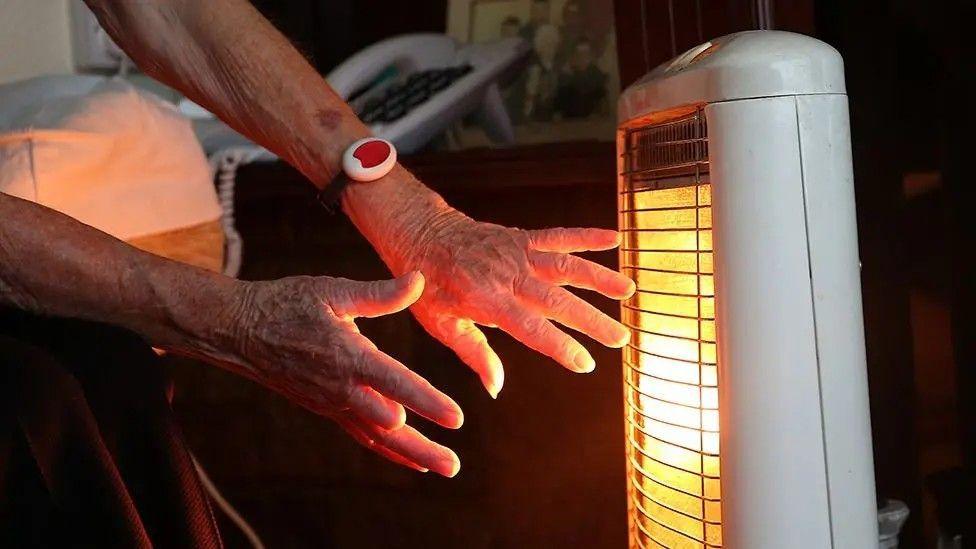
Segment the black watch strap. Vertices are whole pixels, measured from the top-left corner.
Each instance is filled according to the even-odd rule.
[[[340,173],[334,180],[329,183],[317,193],[316,199],[329,214],[334,214],[339,208],[339,204],[342,193],[345,189],[352,181],[345,173]]]

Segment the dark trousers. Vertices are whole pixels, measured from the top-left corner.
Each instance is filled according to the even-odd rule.
[[[0,307],[0,547],[222,547],[217,526],[170,406],[171,384],[153,350],[135,334],[111,326],[83,321],[45,318]]]

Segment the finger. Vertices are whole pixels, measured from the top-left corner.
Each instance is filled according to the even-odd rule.
[[[440,317],[429,316],[425,315],[417,315],[426,330],[445,345],[452,349],[462,361],[468,365],[479,377],[483,385],[493,399],[497,397],[504,383],[504,371],[501,361],[495,352],[491,349],[483,332],[470,320],[444,316]]]
[[[385,447],[378,444],[371,438],[360,428],[356,424],[354,420],[340,417],[337,420],[340,426],[359,443],[366,448],[374,452],[388,460],[403,466],[425,473],[430,469],[419,465]]]
[[[526,281],[519,291],[527,301],[535,306],[546,316],[564,325],[587,335],[606,346],[616,348],[622,347],[630,340],[630,333],[627,328],[584,300],[561,287],[548,285],[537,281]]]
[[[449,397],[435,388],[426,380],[396,360],[371,346],[363,335],[354,334],[364,340],[360,344],[361,351],[359,369],[360,381],[367,384],[383,395],[402,404],[422,416],[447,428],[459,428],[463,422],[463,414],[459,406]]]
[[[571,337],[554,326],[549,320],[516,304],[510,311],[508,315],[503,317],[499,323],[499,327],[524,344],[533,349],[552,358],[568,369],[583,373],[592,371],[595,367],[595,362],[586,349]]]
[[[539,251],[570,253],[588,251],[606,250],[616,248],[621,240],[619,232],[612,230],[588,228],[551,228],[553,229],[533,230],[526,231],[529,237],[529,247]]]
[[[394,402],[367,386],[360,386],[354,390],[348,402],[350,409],[363,419],[385,429],[395,429],[404,425],[406,420],[406,413],[403,407],[399,403]]]
[[[372,440],[376,446],[381,446],[413,463],[447,477],[454,477],[460,469],[460,461],[456,454],[448,448],[432,441],[411,426],[405,425],[398,429],[386,431],[365,423],[357,422],[356,426],[364,432],[368,438]]]
[[[425,279],[421,273],[414,271],[394,279],[364,282],[340,279],[333,280],[334,285],[330,289],[330,305],[337,316],[364,317],[376,317],[401,311],[416,302],[424,291]]]
[[[548,253],[536,252],[529,255],[530,261],[539,277],[548,282],[559,285],[569,285],[580,288],[596,291],[613,299],[625,299],[631,297],[636,290],[636,284],[630,278],[623,274],[593,262],[574,256],[562,253]]]

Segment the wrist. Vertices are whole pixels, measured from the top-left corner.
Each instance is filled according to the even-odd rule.
[[[390,268],[398,275],[409,270],[404,264],[406,252],[414,248],[421,237],[431,229],[455,217],[465,217],[445,202],[442,197],[424,185],[402,166],[398,165],[386,176],[374,182],[351,184],[342,195],[342,208],[364,236],[370,242]]]
[[[155,346],[172,351],[215,361],[225,361],[230,359],[229,353],[235,349],[241,337],[248,283],[224,276],[179,264],[167,263],[165,267],[155,266],[147,270],[147,277],[150,288],[149,294],[153,301],[149,308],[155,312],[153,324],[144,331]]]

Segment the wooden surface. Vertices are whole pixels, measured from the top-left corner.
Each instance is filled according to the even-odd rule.
[[[383,348],[451,395],[463,406],[467,421],[460,431],[450,432],[413,417],[410,422],[435,439],[456,449],[462,460],[461,473],[453,481],[403,470],[361,449],[329,421],[313,416],[237,376],[186,361],[173,361],[177,380],[176,407],[190,444],[217,483],[273,547],[401,547],[476,548],[556,546],[617,549],[626,545],[623,425],[619,353],[582,339],[598,363],[595,374],[573,374],[495,330],[485,330],[506,367],[506,384],[497,402],[487,396],[473,373],[423,331],[408,313],[358,323],[366,334]],[[528,228],[583,225],[612,228],[616,226],[613,145],[593,143],[536,147],[525,150],[472,152],[405,159],[405,163],[453,204],[477,219]],[[242,167],[238,181],[237,222],[245,241],[243,278],[264,279],[296,274],[325,274],[372,280],[389,275],[372,250],[342,214],[330,217],[311,201],[311,190],[296,172],[279,164]],[[608,299],[586,295],[593,303],[616,317],[618,306]],[[615,252],[590,255],[606,265],[616,266]]]

